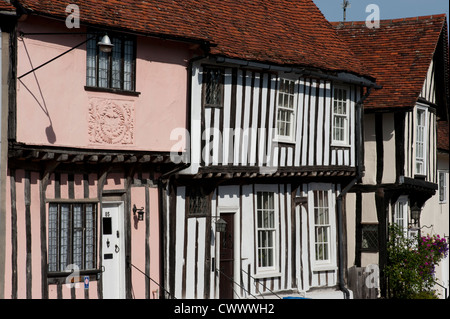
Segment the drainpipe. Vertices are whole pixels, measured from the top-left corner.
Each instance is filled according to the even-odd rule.
[[[2,54],[2,31],[0,26],[0,204],[3,202],[2,197],[3,174],[2,169],[3,169],[2,156],[2,116],[1,116],[3,108],[2,99],[3,84],[2,79],[3,78],[2,73],[2,65],[3,61]],[[4,276],[4,243],[3,234],[5,234],[5,219],[2,215],[2,207],[0,206],[0,248],[0,275]],[[2,278],[0,281],[0,299],[4,299],[4,281]]]
[[[344,278],[344,257],[343,250],[344,252],[343,231],[343,216],[342,203],[343,199],[350,189],[364,176],[363,168],[363,133],[362,129],[363,113],[363,102],[371,94],[371,88],[369,87],[367,91],[357,103],[355,111],[356,115],[356,120],[355,129],[356,133],[357,165],[357,172],[355,177],[340,193],[337,197],[338,232],[339,267],[339,285],[340,289],[344,294],[345,299],[349,299],[350,295],[349,290],[345,287]]]

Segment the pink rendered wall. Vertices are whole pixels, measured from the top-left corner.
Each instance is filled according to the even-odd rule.
[[[174,142],[169,140],[172,129],[186,126],[187,62],[191,55],[188,45],[144,37],[137,37],[136,90],[141,95],[129,96],[115,93],[95,92],[85,90],[86,80],[86,46],[83,45],[17,81],[17,141],[37,145],[49,145],[85,148],[163,151],[170,151]],[[18,40],[18,77],[64,52],[85,40],[87,35],[26,35]],[[93,128],[98,124],[99,114],[102,110],[115,107],[124,114],[123,126],[127,136],[112,142],[105,142]],[[37,17],[29,17],[23,22],[19,23],[19,32],[85,32],[85,28],[75,29],[67,29],[64,23]]]
[[[131,187],[131,200],[138,208],[145,207],[145,213],[149,215],[149,228],[147,233],[145,220],[139,222],[135,216],[131,216],[131,236],[132,264],[140,270],[145,272],[146,266],[146,259],[145,248],[147,244],[150,255],[149,257],[150,277],[157,282],[159,282],[160,276],[160,244],[159,217],[158,192],[157,188],[148,188],[149,208],[145,204],[145,192],[148,190],[144,187]],[[132,266],[132,278],[131,276],[133,291],[136,298],[140,299],[145,298],[145,283],[146,277]],[[161,292],[160,289],[154,282],[150,281],[150,299],[158,298]],[[148,237],[145,236],[148,232]]]

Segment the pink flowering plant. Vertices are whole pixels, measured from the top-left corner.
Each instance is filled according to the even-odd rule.
[[[390,226],[390,236],[387,247],[388,257],[388,262],[385,269],[389,293],[389,297],[394,298],[408,299],[437,298],[435,291],[433,291],[435,268],[441,260],[447,256],[449,248],[446,238],[442,238],[438,235],[432,235],[422,236],[418,238],[408,237],[403,230],[396,225]]]
[[[435,266],[438,265],[441,260],[445,258],[448,254],[449,249],[448,244],[445,238],[442,238],[438,235],[427,236],[423,236],[419,238],[418,252],[421,256],[423,261],[423,265],[419,265],[419,274],[424,275],[424,276],[429,275],[434,276],[435,270]]]

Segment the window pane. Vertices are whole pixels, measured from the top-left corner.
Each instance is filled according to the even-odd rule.
[[[108,86],[109,68],[109,64],[108,53],[103,52],[99,51],[99,65],[98,78],[99,76],[98,85],[100,87],[107,88]]]
[[[112,87],[115,88],[121,88],[122,76],[122,42],[121,40],[117,38],[113,38],[112,43],[114,46],[111,53],[112,57]]]
[[[75,204],[73,207],[73,263],[77,265],[79,269],[83,269],[83,247],[82,249],[83,241],[83,233],[82,204]]]
[[[58,206],[51,203],[49,207],[48,234],[48,241],[49,239],[48,248],[48,257],[49,271],[58,271],[58,242],[57,238],[58,232]]]
[[[267,259],[266,266],[269,267],[273,267],[274,265],[274,250],[272,247],[271,249],[267,249]]]
[[[372,225],[362,225],[362,244],[361,248],[364,249],[371,249],[373,250],[378,249],[378,225],[374,225],[370,224]]]
[[[133,84],[134,82],[133,75],[134,69],[133,71],[134,51],[134,42],[130,40],[126,40],[124,43],[124,90],[133,90],[135,89]]]
[[[222,106],[222,71],[219,69],[209,69],[205,68],[205,105],[210,106]]]
[[[95,219],[95,212],[93,203],[86,205],[85,222],[85,267],[87,269],[91,269],[95,268],[95,237],[96,231],[95,224],[96,226]]]
[[[70,233],[70,212],[68,203],[60,206],[61,211],[60,242],[60,271],[64,271],[69,264],[69,249],[70,237],[69,239]]]
[[[96,86],[96,67],[97,45],[97,38],[93,34],[89,34],[88,37],[89,38],[94,36],[94,38],[87,41],[87,59],[86,78],[87,76],[86,82],[87,86]]]

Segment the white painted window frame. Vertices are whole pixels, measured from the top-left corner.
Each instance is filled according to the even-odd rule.
[[[415,141],[414,148],[415,146],[415,163],[414,167],[416,175],[425,176],[427,169],[427,164],[426,156],[427,152],[428,128],[428,109],[425,105],[416,104],[416,108],[414,116],[415,116]],[[418,113],[423,111],[424,115],[424,125],[419,126],[418,119]],[[423,128],[423,141],[418,141],[419,133],[419,129]],[[419,142],[422,143],[422,151],[423,157],[418,157],[419,146],[418,145]],[[419,171],[417,167],[418,163],[422,163],[422,169]]]
[[[448,171],[446,170],[438,170],[438,190],[439,202],[440,204],[444,204],[447,203],[447,179]],[[443,195],[443,198],[441,198],[441,191]],[[443,175],[443,179],[441,179],[441,175]],[[443,183],[440,182],[443,181]]]
[[[406,235],[406,233],[408,229],[409,219],[408,198],[406,195],[399,197],[394,205],[393,214],[393,222],[401,227],[404,231]]]
[[[351,107],[350,92],[350,88],[342,85],[334,85],[332,89],[332,93],[331,116],[331,134],[332,146],[339,146],[350,147],[350,119]],[[346,92],[345,107],[346,112],[344,117],[342,114],[336,114],[334,110],[334,105],[337,98],[335,94],[335,90],[343,90]],[[344,140],[339,140],[335,139],[335,117],[337,116],[344,118]]]
[[[396,202],[393,206],[393,222],[399,225],[403,230],[405,237],[413,238],[417,238],[419,229],[414,228],[410,228],[410,215],[409,200],[407,195],[403,195],[398,198]]]
[[[255,185],[255,193],[253,194],[255,202],[254,213],[254,219],[255,231],[254,235],[255,245],[254,243],[255,251],[255,263],[256,269],[255,278],[276,277],[281,275],[280,270],[279,258],[280,254],[280,245],[279,236],[280,232],[279,225],[279,196],[278,189],[277,185]],[[274,247],[273,260],[273,266],[267,267],[259,267],[259,246],[258,239],[259,231],[266,228],[259,228],[258,217],[258,193],[265,192],[273,194],[274,206],[273,210],[274,216],[274,227],[270,229],[272,229],[274,233],[273,236]]]
[[[276,119],[275,136],[275,141],[283,143],[295,143],[295,139],[297,112],[298,86],[299,82],[298,79],[286,76],[283,76],[278,79],[276,94],[276,111],[275,115]],[[290,121],[290,130],[289,135],[278,135],[278,129],[279,111],[284,111],[291,112]],[[281,93],[280,91],[281,81],[286,81],[293,82],[294,86],[294,93]],[[280,94],[286,95],[287,94],[292,96],[293,103],[292,108],[280,106]]]
[[[333,184],[323,183],[310,183],[308,187],[308,204],[309,226],[310,230],[309,233],[310,257],[312,269],[314,271],[332,271],[337,270],[336,245],[336,204]],[[328,198],[328,219],[329,229],[328,260],[316,260],[315,221],[315,210],[316,204],[314,201],[314,191],[320,191],[327,192]]]

